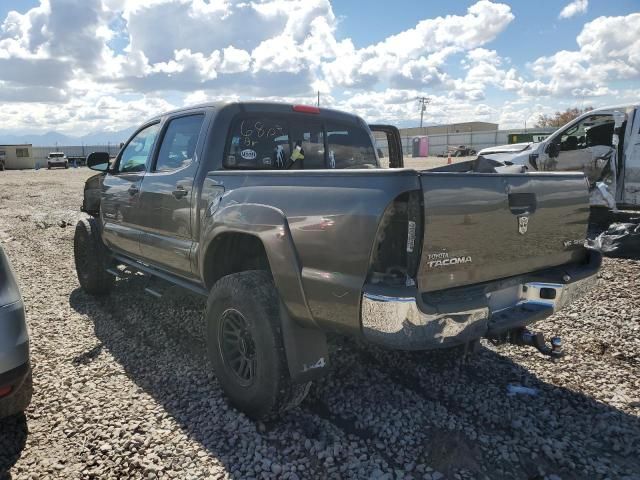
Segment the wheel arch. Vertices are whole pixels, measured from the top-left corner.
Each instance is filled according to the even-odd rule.
[[[273,278],[280,297],[295,320],[308,327],[316,327],[307,302],[303,286],[299,259],[285,214],[275,207],[259,204],[231,204],[218,210],[203,226],[203,247],[198,259],[200,275],[204,285],[209,288],[222,276],[244,270],[268,270]],[[237,256],[231,261],[222,258],[221,254],[232,252]],[[249,262],[238,258],[238,254],[253,257]],[[242,243],[240,247],[235,244],[234,239]],[[232,268],[225,268],[224,264],[230,264]],[[261,268],[255,268],[256,261]],[[241,269],[233,267],[243,265]]]
[[[221,278],[230,274],[251,270],[264,270],[271,273],[271,269],[264,244],[256,234],[239,231],[225,231],[216,236],[209,244],[204,255],[202,274],[204,283],[208,291]]]

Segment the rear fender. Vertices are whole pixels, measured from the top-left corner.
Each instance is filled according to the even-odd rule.
[[[260,204],[245,204],[228,205],[215,212],[203,225],[203,238],[208,239],[200,252],[206,252],[211,243],[221,234],[230,233],[242,233],[256,236],[260,239],[265,249],[271,271],[281,302],[281,315],[285,350],[291,377],[295,381],[304,382],[320,376],[328,369],[328,352],[325,334],[317,326],[312,316],[303,290],[300,265],[287,220],[283,212],[276,208]],[[201,276],[204,284],[204,269],[205,255],[201,254],[198,259]]]

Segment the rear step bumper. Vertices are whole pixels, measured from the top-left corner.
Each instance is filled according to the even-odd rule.
[[[362,296],[361,319],[363,335],[369,341],[394,349],[416,350],[441,348],[458,345],[484,337],[497,335],[511,329],[524,326],[547,317],[583,295],[597,283],[597,273],[601,263],[601,254],[591,251],[588,264],[559,267],[503,280],[424,295],[420,295],[415,288],[392,288],[366,284]]]

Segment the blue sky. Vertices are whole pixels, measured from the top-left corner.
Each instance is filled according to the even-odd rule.
[[[640,11],[640,0],[589,0],[587,13],[567,19],[559,20],[557,15],[568,2],[556,0],[519,1],[507,2],[515,16],[515,20],[489,47],[498,49],[503,55],[511,57],[516,65],[523,65],[527,61],[558,50],[575,48],[577,36],[585,23],[601,16],[616,16]],[[463,15],[469,6],[477,2],[456,0],[455,2],[408,0],[393,0],[393,14],[390,15],[389,3],[357,0],[333,2],[333,9],[340,20],[338,31],[340,36],[353,38],[358,47],[379,41],[388,36],[414,26],[421,19],[455,14]]]
[[[431,124],[477,120],[498,122],[504,128],[531,124],[541,114],[570,107],[636,101],[640,99],[640,0],[476,1],[438,2],[398,0],[390,2],[310,0],[266,0],[250,3],[233,0],[43,0],[0,1],[0,132],[39,132],[53,130],[75,135],[126,128],[159,111],[200,101],[256,98],[311,103],[320,89],[323,105],[355,112],[369,121],[385,121],[408,127],[420,121],[415,96],[426,95],[432,99],[425,120]]]

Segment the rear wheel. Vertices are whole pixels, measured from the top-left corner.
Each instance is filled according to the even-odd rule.
[[[311,382],[296,384],[291,381],[286,360],[282,337],[278,294],[270,274],[264,271],[246,271],[222,277],[213,287],[209,296],[206,313],[208,353],[218,380],[233,405],[254,419],[265,419],[272,418],[299,404],[306,396]]]
[[[109,253],[102,241],[99,234],[99,228],[97,222],[94,218],[80,220],[76,227],[74,239],[74,253],[77,276],[81,286],[88,294],[99,295],[108,293],[112,289],[114,282],[114,277],[106,271],[109,265]]]

